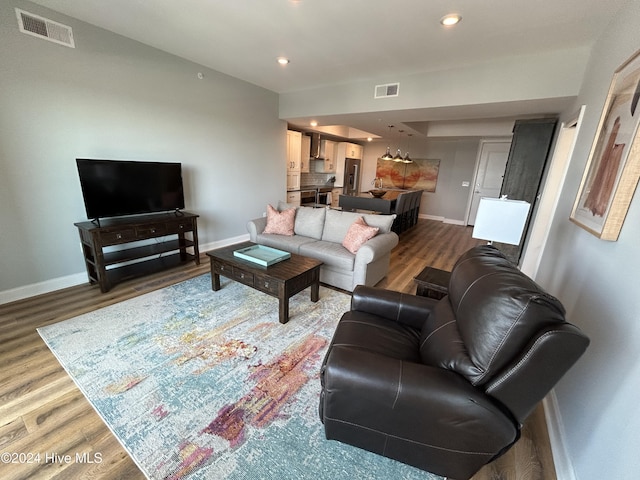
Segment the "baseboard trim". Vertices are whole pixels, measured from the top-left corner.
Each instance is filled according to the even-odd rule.
[[[462,220],[449,219],[445,217],[425,214],[419,214],[419,218],[430,220],[440,221],[441,222],[447,224],[461,225],[465,226],[467,224]]]
[[[201,253],[218,248],[220,248],[250,240],[248,233],[242,235],[225,239],[218,241],[205,244],[199,244],[199,248]]]
[[[419,214],[418,217],[424,219],[430,220],[434,220],[444,222],[445,218],[446,217],[432,215],[424,214]]]
[[[86,271],[61,277],[56,278],[33,284],[23,286],[0,292],[0,305],[51,292],[79,285],[88,282]],[[201,253],[212,249],[219,248],[249,240],[249,234],[246,234],[229,238],[214,242],[199,245],[199,249]]]
[[[444,218],[443,223],[448,224],[458,225],[465,226],[465,222],[460,220],[448,219]]]
[[[556,474],[557,480],[577,480],[571,459],[566,447],[564,439],[566,437],[556,395],[553,389],[543,400],[545,417]]]
[[[0,292],[0,304],[4,304],[47,293],[82,284],[88,281],[86,272],[82,272],[37,283],[23,286]]]

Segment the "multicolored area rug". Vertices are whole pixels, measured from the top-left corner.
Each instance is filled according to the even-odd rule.
[[[278,322],[278,300],[250,288],[223,278],[221,291],[212,292],[209,274],[199,277],[56,324],[39,329],[39,333],[90,402],[147,477],[154,479],[411,479],[434,480],[440,477],[335,441],[327,441],[318,414],[320,365],[340,315],[349,308],[350,296],[322,287],[319,302],[311,303],[308,288],[290,300],[290,321],[283,325]]]

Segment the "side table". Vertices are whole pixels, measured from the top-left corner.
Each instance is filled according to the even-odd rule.
[[[436,299],[440,299],[447,295],[449,281],[451,272],[446,271],[430,267],[427,267],[414,278],[414,281],[417,285],[417,295]]]

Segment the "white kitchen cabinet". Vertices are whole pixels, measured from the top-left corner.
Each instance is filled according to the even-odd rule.
[[[360,145],[347,142],[340,142],[337,146],[337,151],[336,155],[338,159],[344,161],[345,158],[362,159],[363,155],[363,147]]]
[[[358,159],[362,159],[363,153],[363,147],[357,144],[350,143],[346,143],[346,148],[345,157],[348,158]]]
[[[335,173],[336,169],[336,142],[331,141],[327,140],[322,140],[321,144],[320,153],[320,157],[324,159],[324,161],[316,161],[316,172],[321,173]]]
[[[287,171],[287,191],[300,190],[301,182],[301,172]]]
[[[339,205],[339,196],[343,193],[343,189],[341,188],[334,188],[331,192],[331,206],[334,207],[338,207]]]
[[[301,142],[300,168],[301,173],[310,173],[310,157],[311,141],[311,137],[307,135],[302,135]]]
[[[300,206],[301,202],[301,195],[300,191],[296,191],[298,192],[287,192],[286,199],[286,203],[290,204],[291,205]]]
[[[301,157],[302,140],[302,136],[301,132],[287,130],[287,170],[289,172],[296,172],[300,173],[301,169],[300,161]]]

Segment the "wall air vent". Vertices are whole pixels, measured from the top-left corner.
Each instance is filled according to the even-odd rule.
[[[390,84],[378,85],[375,87],[374,98],[378,98],[397,97],[399,94],[399,83],[394,83]]]
[[[71,48],[75,48],[73,36],[71,27],[50,20],[30,13],[20,9],[16,8],[16,12],[19,28],[21,32],[57,43]]]

